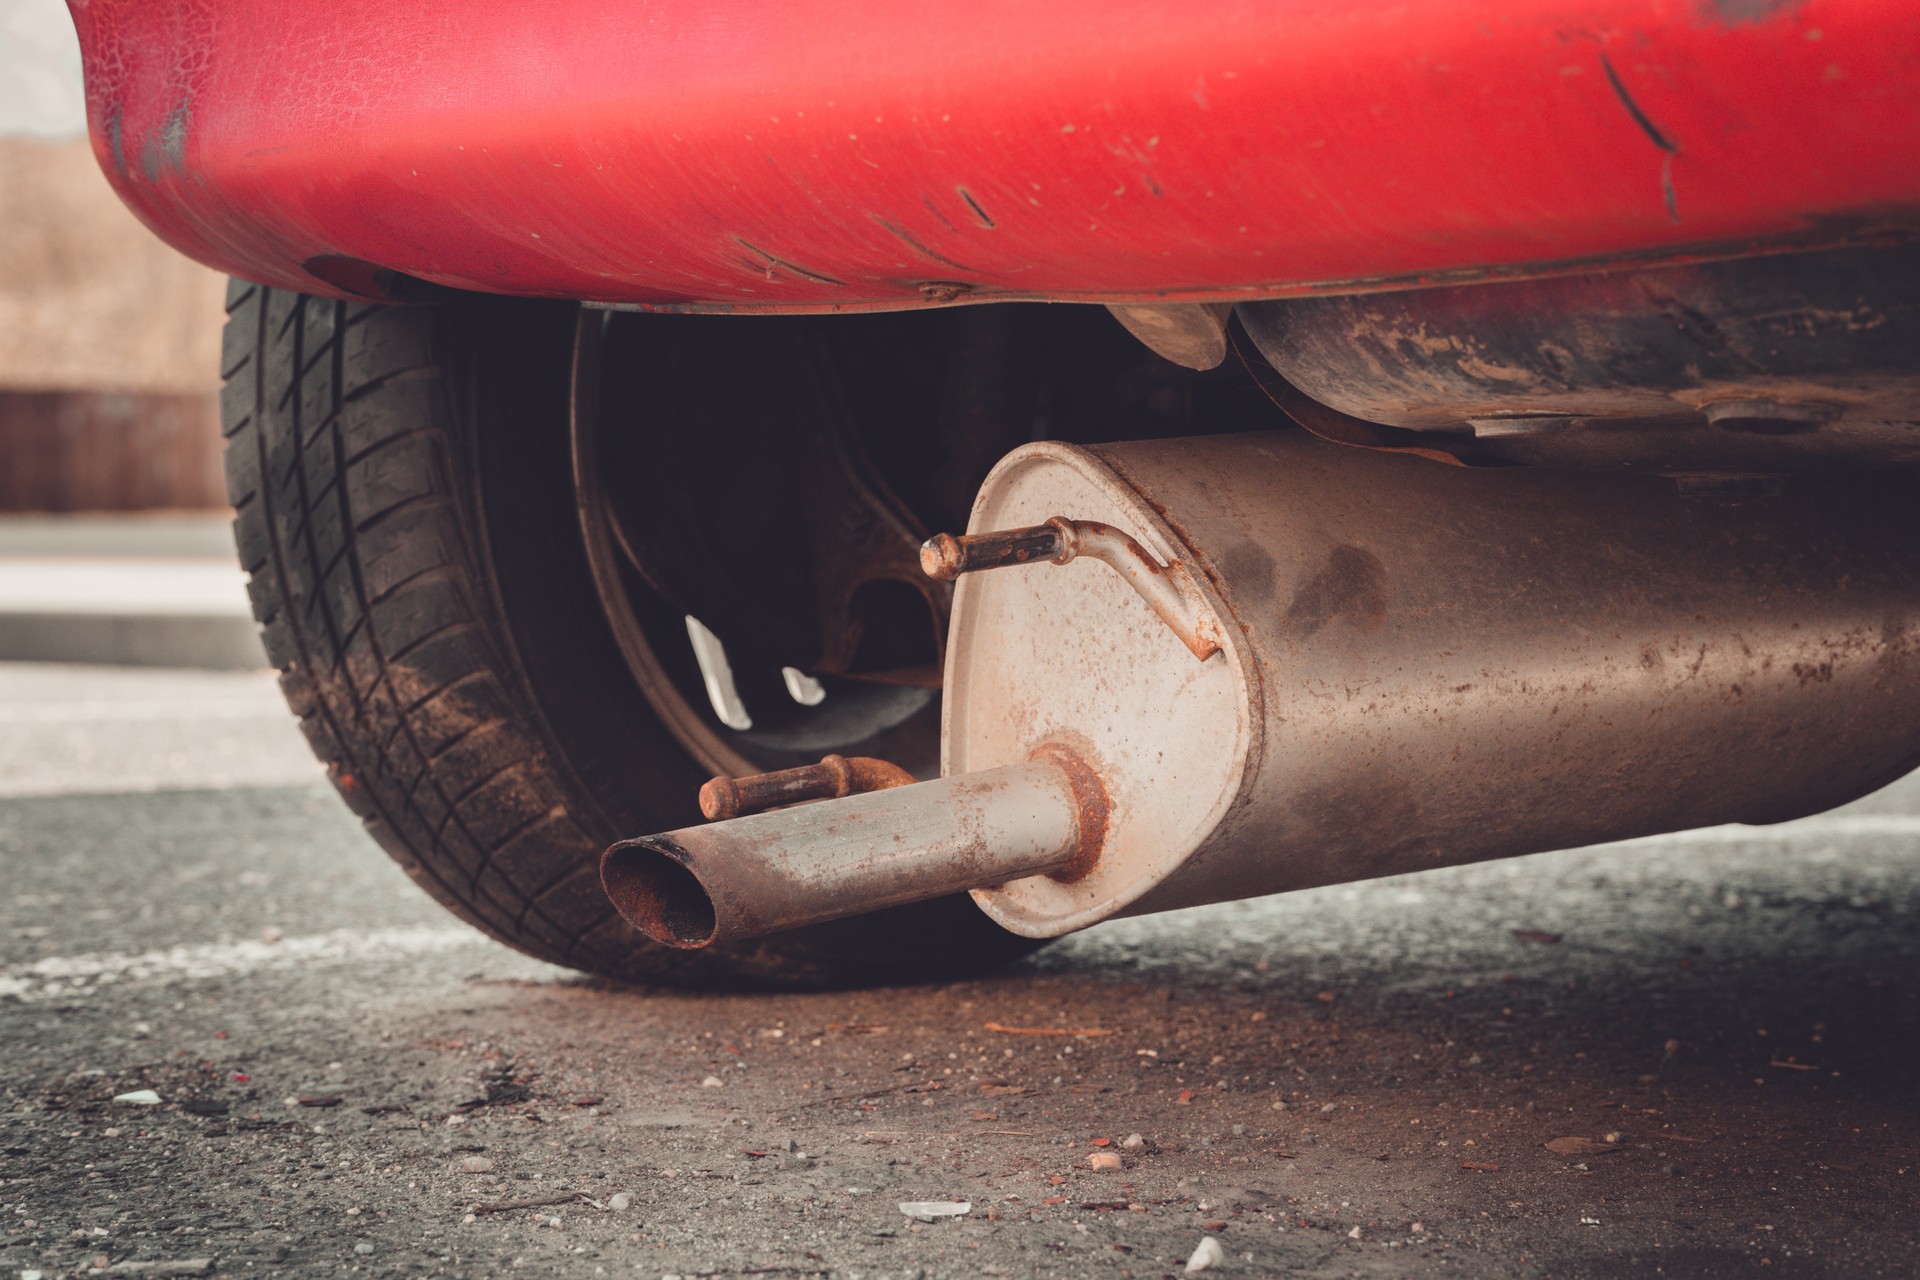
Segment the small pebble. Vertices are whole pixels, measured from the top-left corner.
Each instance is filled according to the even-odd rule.
[[[724,1087],[724,1082],[717,1075],[709,1075],[702,1080],[701,1087],[708,1088],[719,1088]]]
[[[631,1193],[619,1192],[610,1197],[608,1201],[609,1208],[615,1211],[624,1211],[630,1207],[633,1199]]]
[[[494,1167],[494,1163],[490,1158],[475,1155],[466,1157],[461,1162],[462,1169],[468,1173],[483,1173],[491,1171]]]
[[[141,1089],[113,1096],[112,1103],[134,1106],[159,1106],[162,1100],[159,1094],[151,1089]]]
[[[362,1241],[355,1244],[354,1248],[354,1252],[359,1255],[371,1255],[374,1251],[374,1247],[370,1242]]]
[[[1117,1153],[1109,1151],[1099,1151],[1090,1155],[1088,1159],[1089,1166],[1096,1170],[1120,1170],[1123,1166],[1122,1157]]]
[[[1245,1136],[1248,1131],[1246,1124],[1235,1124],[1230,1128],[1234,1136]]]
[[[1145,1141],[1141,1134],[1135,1132],[1127,1135],[1121,1144],[1124,1148],[1133,1149],[1143,1148]]]
[[[1187,1261],[1185,1271],[1190,1274],[1204,1271],[1225,1261],[1225,1253],[1218,1240],[1210,1236],[1205,1236],[1201,1241]]]
[[[1348,1239],[1359,1240],[1362,1238],[1362,1228],[1356,1225],[1347,1234]]]

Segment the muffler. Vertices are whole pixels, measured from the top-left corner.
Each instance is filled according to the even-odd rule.
[[[669,946],[698,946],[967,889],[993,918],[1020,935],[1055,936],[1108,918],[1708,825],[1777,822],[1844,803],[1920,765],[1920,481],[1903,472],[1792,477],[1781,494],[1727,507],[1685,497],[1665,478],[1455,468],[1277,433],[1083,447],[1041,442],[1009,454],[983,484],[967,536],[929,542],[927,567],[958,578],[947,655],[942,779],[740,817],[613,846],[602,861],[603,883],[626,919]]]

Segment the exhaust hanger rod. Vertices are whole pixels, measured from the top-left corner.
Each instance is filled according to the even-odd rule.
[[[1101,561],[1116,571],[1200,661],[1206,661],[1222,649],[1217,620],[1185,564],[1176,559],[1163,566],[1138,541],[1118,528],[1098,521],[1072,520],[1056,516],[1037,526],[966,535],[936,534],[921,545],[920,558],[923,573],[940,581],[951,581],[964,574],[1043,561],[1061,566],[1082,557]]]

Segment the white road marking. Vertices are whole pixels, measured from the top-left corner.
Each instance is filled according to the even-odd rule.
[[[48,957],[29,964],[0,967],[0,999],[28,1004],[82,1001],[103,987],[136,984],[170,985],[232,975],[319,965],[388,960],[436,954],[456,949],[494,945],[477,931],[459,925],[375,930],[339,929],[320,934],[286,938],[273,942],[257,939],[211,944],[182,945],[140,953],[92,953]]]

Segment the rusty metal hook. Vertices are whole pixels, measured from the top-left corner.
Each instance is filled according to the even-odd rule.
[[[1202,662],[1223,648],[1217,620],[1188,568],[1177,558],[1162,566],[1137,540],[1109,524],[1055,517],[1038,526],[968,535],[936,534],[920,547],[921,570],[933,578],[948,582],[963,574],[1042,561],[1060,565],[1082,557],[1096,559],[1114,569]]]

